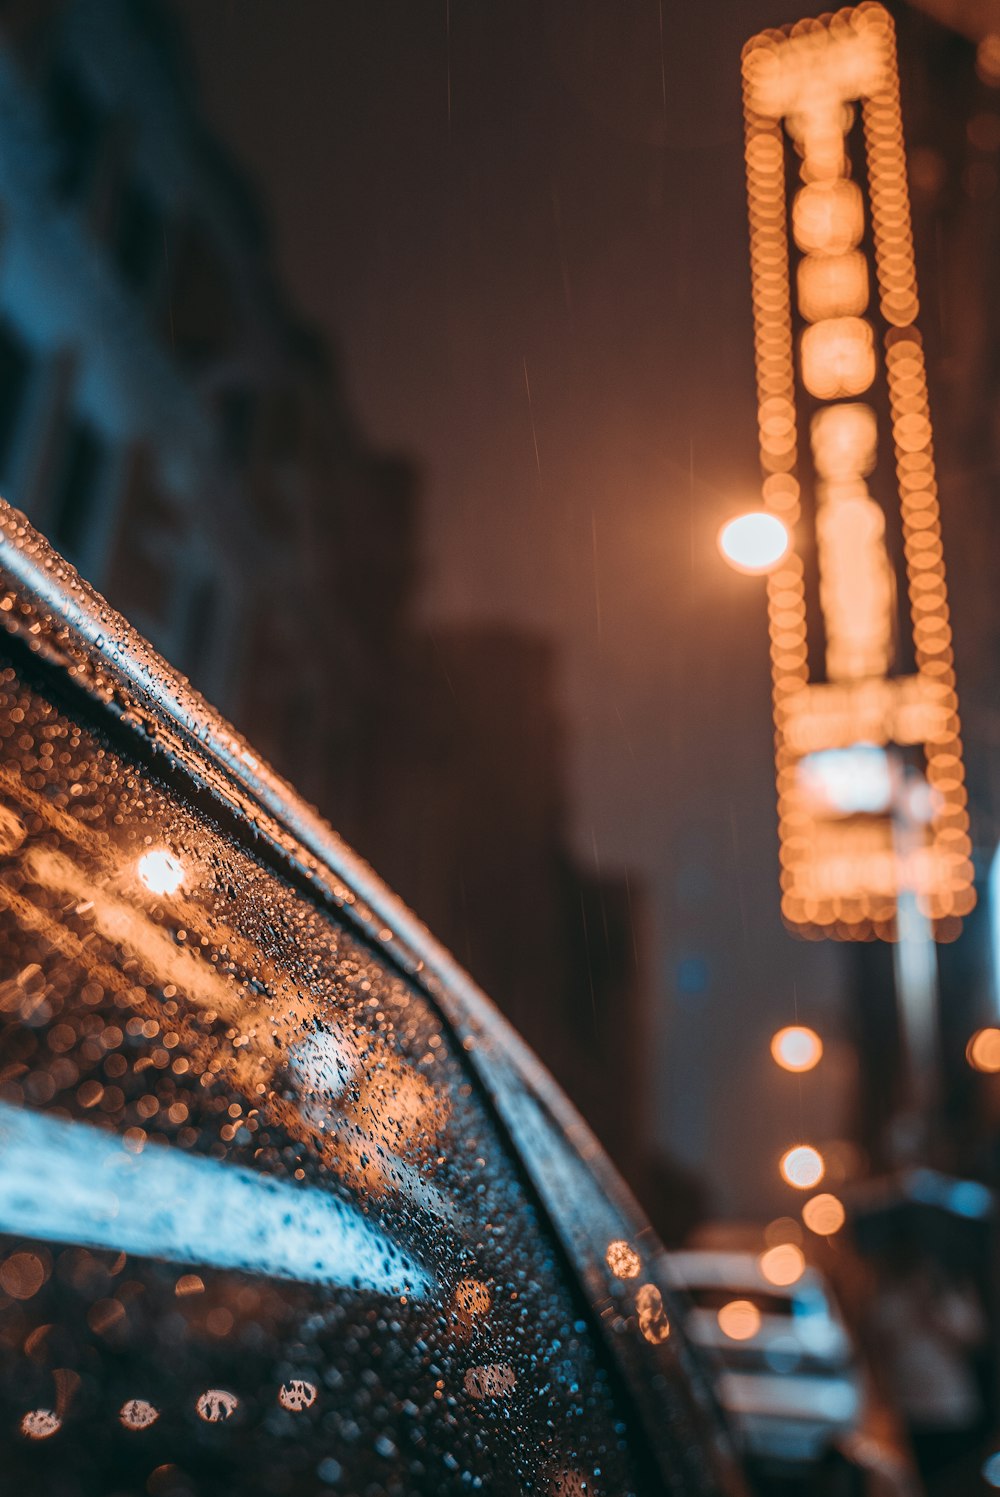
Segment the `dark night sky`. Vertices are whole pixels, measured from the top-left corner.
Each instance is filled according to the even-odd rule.
[[[374,441],[415,454],[427,469],[424,610],[428,618],[507,618],[544,627],[564,644],[565,701],[571,727],[574,836],[582,856],[646,876],[655,931],[652,991],[661,1037],[654,1077],[658,1134],[679,1154],[710,1169],[727,1210],[787,1209],[772,1165],[793,1134],[836,1124],[837,1057],[799,1101],[799,1082],[776,1077],[766,1054],[770,1030],[800,1014],[835,1027],[836,951],[793,941],[779,924],[765,613],[761,585],[725,571],[714,546],[720,520],[755,496],[757,474],[739,79],[740,46],[752,32],[807,11],[771,0],[589,0],[174,0],[192,41],[208,117],[257,179],[271,207],[280,265],[299,305],[337,339],[357,415]],[[702,994],[677,994],[678,963],[705,959],[709,984]]]

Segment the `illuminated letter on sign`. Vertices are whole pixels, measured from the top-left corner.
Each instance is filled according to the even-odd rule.
[[[860,938],[893,935],[898,890],[911,889],[944,936],[974,904],[967,811],[923,350],[920,333],[893,25],[882,5],[870,3],[754,37],[744,50],[743,70],[760,446],[765,505],[793,531],[803,528],[802,498],[814,536],[823,655],[821,679],[810,679],[805,570],[794,547],[768,581],[783,897],[786,921],[808,934]],[[892,778],[887,752],[919,763],[931,790],[929,819],[920,839],[894,839]],[[905,562],[913,668],[900,667],[896,567],[887,530],[889,520]],[[887,509],[871,491],[892,499]]]

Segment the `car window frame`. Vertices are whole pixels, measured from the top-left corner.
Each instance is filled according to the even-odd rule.
[[[636,1329],[634,1286],[619,1281],[588,1239],[587,1225],[557,1169],[548,1169],[532,1136],[538,1129],[525,1106],[525,1093],[582,1163],[622,1225],[623,1235],[643,1259],[643,1275],[671,1294],[669,1262],[636,1202],[590,1129],[534,1053],[467,972],[369,866],[126,621],[48,543],[21,514],[0,499],[0,622],[32,675],[32,662],[75,720],[123,744],[127,754],[184,797],[332,919],[342,923],[383,961],[423,994],[450,1033],[562,1263],[570,1291],[577,1300],[616,1387],[639,1475],[677,1494],[740,1494],[744,1488],[719,1408],[696,1352],[677,1345],[681,1318],[671,1312],[674,1346],[648,1345]],[[677,1381],[678,1354],[687,1384],[691,1430],[699,1447],[678,1469],[678,1437],[663,1418],[663,1400],[656,1391],[666,1377]]]

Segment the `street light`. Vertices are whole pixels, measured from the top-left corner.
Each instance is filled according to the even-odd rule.
[[[736,570],[753,575],[759,575],[771,571],[789,551],[790,537],[787,527],[777,516],[765,511],[751,511],[728,521],[718,533],[718,546],[724,558]]]
[[[160,847],[146,852],[138,860],[136,867],[137,876],[146,889],[153,894],[168,895],[175,894],[184,882],[185,874],[183,865],[173,854]]]
[[[776,1032],[771,1041],[771,1053],[774,1060],[781,1068],[790,1072],[801,1073],[813,1069],[823,1056],[823,1044],[818,1034],[809,1027],[796,1025],[783,1028]]]
[[[803,1144],[794,1146],[785,1152],[780,1161],[780,1172],[786,1183],[797,1189],[806,1190],[813,1188],[823,1177],[825,1170],[825,1164],[820,1152],[810,1145]]]

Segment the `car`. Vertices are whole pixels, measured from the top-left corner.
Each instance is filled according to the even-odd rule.
[[[741,1433],[746,1449],[754,1460],[793,1466],[821,1462],[831,1448],[860,1432],[865,1408],[865,1387],[849,1333],[824,1277],[813,1267],[804,1265],[793,1247],[788,1284],[774,1283],[775,1274],[768,1275],[758,1253],[703,1248],[672,1253],[670,1262],[689,1303],[684,1320],[690,1338],[712,1356],[718,1367],[716,1386],[721,1401]]]
[[[6,1490],[60,1497],[178,1497],[510,1493],[736,1497],[744,1488],[708,1379],[676,1316],[660,1244],[595,1140],[544,1069],[463,970],[365,864],[13,510],[0,505],[0,1409]]]

